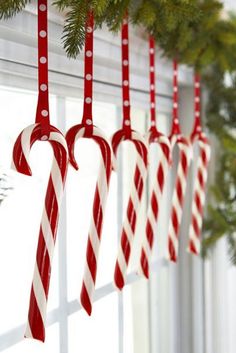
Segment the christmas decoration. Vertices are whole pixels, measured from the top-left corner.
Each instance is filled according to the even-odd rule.
[[[177,144],[179,149],[180,154],[177,169],[177,173],[175,187],[173,195],[172,202],[171,216],[169,224],[168,239],[169,256],[170,260],[176,262],[178,253],[178,244],[179,228],[181,223],[182,217],[184,198],[186,190],[187,182],[187,178],[189,167],[191,161],[192,155],[192,150],[191,145],[188,140],[181,134],[180,129],[178,114],[178,66],[176,61],[174,59],[173,66],[173,121],[171,134],[170,138],[172,149],[173,150],[175,144]]]
[[[47,15],[47,0],[38,0],[38,72],[39,86],[38,103],[36,115],[36,123],[24,129],[19,136],[14,146],[13,155],[13,166],[17,171],[26,175],[31,175],[29,163],[29,156],[32,145],[39,140],[49,142],[53,150],[53,160],[46,195],[42,218],[40,228],[35,267],[31,292],[27,326],[25,336],[44,341],[45,337],[46,308],[49,288],[52,263],[58,223],[59,211],[67,169],[67,164],[68,158],[66,141],[60,131],[50,125],[48,97],[48,76]]]
[[[128,266],[134,238],[137,218],[145,183],[147,167],[147,152],[148,154],[146,143],[143,137],[137,132],[131,129],[130,104],[130,99],[129,64],[129,48],[128,25],[128,20],[126,15],[122,25],[122,44],[122,81],[123,103],[123,125],[122,129],[115,133],[112,138],[112,146],[115,156],[119,146],[122,141],[127,140],[133,142],[137,152],[137,157],[133,182],[128,203],[126,215],[123,225],[120,243],[115,269],[114,278],[115,286],[120,290],[124,287],[126,274]]]
[[[94,140],[99,146],[101,154],[101,159],[98,179],[96,185],[93,206],[93,211],[88,240],[87,249],[85,269],[81,293],[80,297],[82,305],[89,315],[91,315],[92,309],[92,302],[95,289],[96,277],[99,252],[102,230],[103,220],[107,198],[112,167],[111,154],[111,148],[105,136],[102,131],[93,125],[92,105],[93,83],[93,37],[94,25],[93,14],[90,13],[86,22],[86,38],[85,42],[84,69],[84,105],[82,123],[71,128],[66,135],[69,151],[69,158],[70,162],[75,169],[78,170],[78,166],[75,159],[74,152],[74,146],[76,141],[80,138],[88,138]]]
[[[194,82],[195,88],[195,119],[194,124],[193,131],[191,135],[191,144],[198,143],[199,149],[199,154],[197,160],[196,176],[195,178],[193,190],[192,213],[190,228],[189,233],[189,241],[188,250],[194,254],[198,255],[200,252],[200,239],[202,226],[204,205],[205,201],[205,190],[207,179],[208,170],[208,166],[210,159],[210,153],[211,151],[209,142],[205,134],[202,130],[200,116],[201,111],[200,106],[200,78],[198,74],[195,74],[195,78]]]
[[[149,144],[154,143],[158,144],[159,146],[160,153],[157,167],[156,178],[153,183],[147,216],[144,240],[142,246],[139,272],[149,279],[149,262],[153,246],[155,231],[156,231],[159,212],[162,196],[168,170],[170,166],[171,158],[171,147],[169,138],[158,131],[158,127],[156,124],[156,115],[155,82],[155,45],[154,38],[150,36],[149,43],[149,48],[150,92],[150,110],[151,126],[148,135],[148,140]]]
[[[215,0],[192,1],[184,0],[115,0],[56,0],[53,5],[66,16],[63,39],[68,56],[75,57],[83,46],[85,35],[84,22],[87,16],[88,11],[93,9],[95,17],[95,26],[99,27],[106,24],[111,31],[118,31],[124,15],[128,8],[130,22],[135,26],[144,29],[143,33],[145,37],[145,31],[153,36],[163,54],[170,58],[177,58],[179,63],[189,64],[202,74],[203,81],[210,93],[206,118],[206,122],[209,128],[221,144],[220,155],[218,162],[216,182],[213,191],[218,204],[209,206],[208,220],[205,227],[207,240],[203,241],[204,253],[222,236],[226,236],[229,242],[230,256],[236,264],[236,243],[234,233],[235,224],[234,213],[235,204],[234,199],[231,195],[235,184],[233,171],[234,159],[231,145],[235,145],[235,137],[227,131],[229,126],[234,128],[233,118],[228,121],[227,116],[234,112],[234,79],[232,75],[232,84],[229,88],[224,81],[224,75],[236,70],[236,18],[234,14],[230,14],[224,11],[222,2]],[[22,10],[31,0],[7,0],[0,2],[0,19],[7,19]],[[226,111],[225,116],[222,112],[222,105]]]

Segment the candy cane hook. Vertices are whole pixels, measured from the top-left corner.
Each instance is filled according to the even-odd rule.
[[[176,60],[173,63],[173,69],[174,73],[173,78],[173,88],[174,92],[173,97],[173,118],[172,131],[170,137],[171,144],[173,149],[174,145],[177,144],[179,149],[180,155],[178,164],[177,169],[177,174],[173,196],[172,201],[171,217],[169,223],[168,240],[168,244],[169,256],[170,260],[176,262],[177,260],[179,244],[179,230],[182,218],[184,198],[185,196],[187,184],[187,178],[190,164],[192,157],[192,152],[191,145],[188,140],[188,139],[181,135],[179,123],[178,112],[178,66]]]
[[[158,219],[161,201],[164,187],[167,175],[170,165],[171,147],[169,138],[158,131],[156,120],[155,80],[155,42],[153,37],[149,37],[149,46],[150,90],[150,110],[151,126],[149,130],[148,137],[149,146],[153,143],[159,144],[160,150],[160,158],[158,162],[155,180],[153,182],[147,215],[145,231],[145,236],[142,245],[140,261],[140,267],[139,272],[149,279],[149,263],[153,247],[154,240],[154,236],[157,226]]]
[[[112,159],[111,148],[105,136],[102,131],[93,125],[92,112],[92,95],[93,73],[93,35],[94,25],[93,14],[90,13],[87,20],[86,27],[85,52],[84,86],[84,109],[82,123],[73,127],[67,132],[66,137],[68,145],[70,162],[75,169],[78,169],[74,154],[74,145],[79,138],[88,138],[94,140],[99,146],[101,154],[101,158],[98,178],[97,180],[93,205],[93,212],[90,227],[87,248],[86,261],[82,287],[80,297],[81,304],[89,315],[91,315],[92,309],[92,304],[96,281],[97,267],[98,263],[103,221],[108,193],[112,166],[111,157]]]
[[[136,222],[144,188],[144,184],[146,179],[147,165],[147,148],[145,139],[137,132],[131,129],[130,108],[129,74],[129,49],[128,26],[128,18],[126,17],[123,21],[121,34],[122,44],[122,70],[123,116],[123,125],[122,129],[115,133],[112,138],[112,146],[115,157],[116,156],[118,148],[122,141],[127,140],[133,142],[137,152],[137,157],[133,181],[129,199],[125,218],[123,224],[121,238],[119,246],[117,259],[115,267],[114,280],[115,286],[120,290],[124,287],[126,274],[132,249],[136,226]]]
[[[211,150],[209,141],[207,137],[203,131],[202,131],[200,115],[201,111],[200,106],[200,78],[198,74],[195,74],[195,118],[193,130],[191,136],[191,144],[197,143],[199,147],[199,154],[197,158],[197,165],[196,176],[193,189],[192,212],[191,222],[189,232],[189,239],[188,250],[195,255],[199,255],[200,251],[200,239],[203,220],[203,213],[205,201],[205,191],[207,180],[208,171],[208,167],[210,160]]]
[[[51,171],[46,193],[45,202],[40,227],[38,244],[36,256],[36,261],[31,291],[27,326],[25,336],[45,341],[45,329],[46,311],[52,263],[56,237],[59,214],[59,210],[66,176],[68,156],[66,142],[61,132],[54,127],[50,125],[49,115],[48,92],[48,68],[47,64],[48,60],[47,33],[47,0],[38,0],[38,69],[39,87],[38,102],[36,114],[36,124],[31,125],[24,129],[16,140],[13,151],[13,166],[17,171],[26,175],[31,175],[31,170],[29,164],[29,156],[32,145],[39,140],[47,140],[50,144],[53,150],[53,158]]]

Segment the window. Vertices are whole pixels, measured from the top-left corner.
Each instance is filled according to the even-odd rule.
[[[211,286],[203,284],[204,274],[207,279],[207,269],[200,259],[194,259],[186,254],[184,241],[181,242],[181,254],[178,265],[169,264],[165,258],[168,215],[166,211],[172,191],[173,173],[170,173],[162,206],[158,235],[153,254],[152,270],[150,282],[140,278],[136,273],[138,264],[142,233],[144,228],[148,195],[146,191],[139,218],[134,248],[126,286],[121,293],[117,293],[112,283],[114,267],[123,214],[127,201],[135,153],[132,144],[124,142],[118,154],[118,173],[113,171],[102,239],[95,298],[92,317],[88,317],[80,307],[78,300],[82,280],[92,201],[97,172],[99,151],[95,144],[84,139],[76,143],[76,157],[81,167],[78,172],[69,167],[65,196],[62,206],[51,280],[47,315],[48,321],[45,344],[30,340],[23,340],[25,321],[27,317],[28,303],[34,265],[40,219],[47,180],[50,167],[50,148],[44,143],[36,143],[31,152],[32,177],[23,176],[10,171],[10,163],[13,144],[20,131],[34,121],[36,105],[36,53],[32,31],[36,24],[33,8],[28,8],[11,21],[0,23],[0,85],[0,169],[8,174],[9,182],[14,188],[0,206],[1,233],[0,262],[1,299],[0,304],[0,351],[17,353],[26,352],[49,352],[72,353],[76,351],[115,353],[216,353],[205,348],[205,337],[210,331],[212,320],[209,303],[212,299]],[[82,60],[68,60],[58,44],[61,33],[60,19],[55,15],[50,20],[50,86],[52,94],[50,98],[51,122],[64,132],[73,125],[79,123],[82,115]],[[120,91],[120,40],[103,30],[96,33],[95,44],[95,87],[94,121],[109,137],[121,126]],[[147,132],[148,120],[148,92],[147,43],[133,32],[132,37],[132,54],[131,81],[137,82],[138,89],[132,85],[133,121],[134,127],[142,133]],[[158,88],[163,95],[158,97],[158,125],[163,132],[169,133],[171,106],[171,66],[164,58],[158,58],[157,70],[160,74]],[[191,127],[192,108],[191,71],[184,69],[179,74],[182,83],[180,109],[184,132],[188,133]],[[151,146],[151,177],[155,172],[155,163],[158,157],[158,150]],[[188,224],[182,224],[181,239],[188,236]],[[185,212],[189,212],[190,198],[187,197]],[[209,317],[204,335],[204,315]],[[208,309],[204,313],[204,300]],[[191,195],[191,184],[187,193]],[[231,346],[234,338],[231,333]],[[220,349],[217,353],[226,353]]]
[[[99,152],[97,146],[91,141],[82,138],[76,145],[76,155],[80,168],[79,173],[69,168],[65,197],[61,212],[58,236],[53,264],[48,306],[48,320],[47,337],[45,345],[29,340],[22,341],[27,311],[38,236],[38,231],[50,165],[51,148],[45,143],[37,142],[31,151],[32,178],[17,174],[9,169],[14,141],[21,130],[35,119],[36,94],[31,91],[2,87],[0,91],[1,106],[0,115],[9,117],[2,122],[1,137],[1,149],[5,151],[0,163],[4,171],[10,175],[10,182],[14,188],[0,207],[2,235],[4,234],[1,250],[1,266],[8,269],[1,274],[2,289],[0,349],[12,352],[30,351],[45,352],[55,350],[72,352],[78,349],[85,349],[89,352],[99,349],[105,352],[121,352],[122,345],[125,352],[137,351],[136,344],[144,353],[149,351],[149,321],[148,304],[149,286],[147,281],[139,279],[136,273],[141,243],[141,231],[137,233],[134,253],[131,259],[131,272],[128,276],[129,285],[122,294],[117,293],[112,283],[119,234],[121,230],[121,222],[126,205],[133,173],[130,163],[135,161],[135,152],[132,144],[125,142],[118,153],[118,164],[122,165],[123,174],[113,172],[109,195],[102,239],[95,299],[92,317],[88,317],[80,308],[78,298],[82,280],[91,210],[98,166]],[[73,98],[50,96],[52,124],[61,125],[60,118],[65,112],[64,126],[65,130],[79,122],[81,118],[82,101]],[[110,103],[94,102],[94,122],[110,136],[117,130],[119,109]],[[134,109],[132,112],[137,129],[144,133],[146,129],[146,111]],[[146,211],[146,195],[140,212],[138,228],[142,229]],[[141,330],[144,334],[139,342],[135,339]],[[15,119],[22,115],[24,119]]]

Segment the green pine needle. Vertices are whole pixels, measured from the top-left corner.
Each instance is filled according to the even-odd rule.
[[[23,9],[24,9],[27,3],[30,3],[30,0],[16,0],[18,1],[12,0],[0,0],[0,20],[3,19],[7,19],[14,16],[15,15]]]

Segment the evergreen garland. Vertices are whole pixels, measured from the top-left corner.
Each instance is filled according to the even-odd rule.
[[[215,183],[212,187],[212,198],[208,205],[208,215],[204,223],[205,235],[203,242],[203,255],[206,255],[209,249],[212,248],[219,239],[225,236],[227,240],[230,259],[235,266],[236,264],[236,72],[226,74],[218,65],[211,68],[211,73],[205,75],[205,83],[208,90],[209,97],[207,107],[207,124],[210,130],[214,133],[218,140],[219,144],[217,151],[217,172],[215,178]]]
[[[232,261],[236,266],[236,136],[236,16],[225,14],[221,2],[216,0],[79,0],[54,0],[53,5],[60,11],[64,11],[66,15],[63,37],[64,47],[69,57],[76,57],[83,47],[85,35],[84,28],[85,19],[89,10],[93,10],[96,28],[105,24],[113,32],[119,31],[124,15],[128,10],[130,22],[136,26],[140,26],[155,37],[157,44],[162,50],[164,55],[172,59],[177,58],[181,62],[194,67],[196,71],[201,71],[209,96],[206,115],[208,127],[216,137],[219,143],[219,156],[215,184],[212,188],[213,201],[208,206],[208,215],[204,225],[205,233],[203,244],[203,253],[206,254],[219,238],[224,236],[228,239],[229,253]],[[0,0],[0,19],[8,19],[23,9],[30,0]]]

